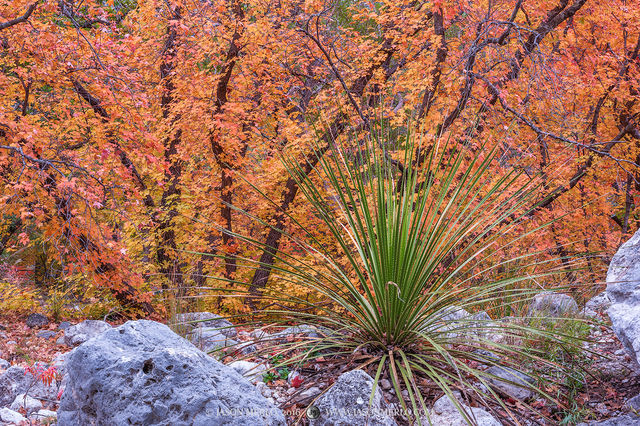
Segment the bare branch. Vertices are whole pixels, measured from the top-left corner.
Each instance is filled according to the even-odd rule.
[[[30,5],[27,10],[22,16],[6,22],[0,24],[0,31],[13,26],[27,21],[32,14],[36,8],[38,4],[37,0],[36,2]]]

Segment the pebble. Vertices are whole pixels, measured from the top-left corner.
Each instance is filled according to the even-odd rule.
[[[299,396],[302,398],[312,398],[320,394],[323,391],[318,387],[314,386],[301,392]]]
[[[380,385],[384,390],[388,390],[392,388],[392,386],[391,382],[387,379],[383,379],[381,380],[380,381]]]
[[[41,409],[36,413],[33,414],[29,417],[35,420],[42,420],[40,421],[47,419],[56,419],[58,414],[54,411],[49,410],[45,409]]]
[[[601,402],[597,404],[596,404],[594,408],[596,412],[603,416],[605,416],[609,414],[609,410],[606,405],[605,403]]]
[[[66,321],[63,321],[59,323],[58,328],[60,330],[65,330],[70,327],[71,327],[72,324],[70,322]]]
[[[55,331],[47,330],[42,330],[37,333],[37,337],[41,338],[48,339],[54,338],[57,334]]]

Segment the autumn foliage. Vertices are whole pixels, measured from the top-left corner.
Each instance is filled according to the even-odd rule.
[[[6,261],[33,267],[21,255],[28,246],[55,260],[56,273],[46,280],[84,279],[94,287],[107,288],[120,304],[150,312],[159,290],[212,286],[208,276],[224,277],[222,288],[231,291],[243,285],[252,293],[268,286],[287,286],[271,270],[276,249],[296,254],[296,247],[278,231],[293,228],[287,213],[312,230],[315,218],[308,217],[295,180],[288,176],[278,155],[283,149],[295,154],[306,173],[322,187],[322,176],[315,176],[313,159],[324,152],[322,143],[366,130],[372,120],[382,120],[401,133],[409,118],[420,130],[424,143],[443,138],[471,148],[480,142],[499,147],[498,161],[493,165],[496,178],[515,168],[542,182],[531,225],[560,217],[543,235],[523,239],[515,250],[545,252],[557,257],[593,251],[585,272],[571,276],[575,283],[596,279],[615,248],[639,225],[640,153],[640,3],[633,1],[556,0],[314,1],[247,1],[0,0],[0,252]],[[232,298],[222,306],[231,311],[249,309],[242,299]],[[262,243],[255,246],[236,238],[238,232]],[[317,239],[328,235],[318,226]]]

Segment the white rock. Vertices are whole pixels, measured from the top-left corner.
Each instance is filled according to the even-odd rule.
[[[570,296],[565,294],[550,292],[543,292],[535,296],[528,310],[528,317],[560,317],[577,313],[579,310],[578,306],[574,299]]]
[[[585,316],[587,316],[595,318],[605,311],[609,308],[611,304],[611,300],[608,295],[606,291],[603,291],[586,302],[583,312]]]
[[[269,333],[266,332],[260,329],[256,329],[258,330],[255,330],[250,333],[250,337],[254,340],[258,341],[262,341],[266,340],[270,337]]]
[[[75,347],[91,339],[112,328],[109,324],[103,321],[95,320],[85,320],[85,321],[70,327],[65,330],[64,343],[69,346]]]
[[[37,413],[33,413],[30,417],[32,418],[40,421],[48,419],[57,419],[57,414],[55,411],[44,409],[40,409]]]
[[[310,426],[327,425],[352,425],[387,426],[397,425],[395,421],[389,414],[387,403],[383,399],[382,393],[378,387],[374,394],[371,407],[369,407],[368,402],[372,392],[374,379],[365,372],[359,369],[347,372],[338,377],[333,386],[313,404],[318,409],[319,417],[310,420]]]
[[[492,366],[487,371],[487,373],[496,376],[488,379],[489,383],[495,388],[515,399],[524,401],[534,396],[534,392],[530,386],[535,382],[534,379],[523,373],[508,367],[496,366]]]
[[[612,322],[613,329],[628,353],[636,364],[640,364],[640,231],[637,231],[631,239],[622,245],[612,259],[607,274],[607,293],[612,303],[607,312]]]
[[[307,389],[300,393],[299,397],[302,398],[313,398],[320,394],[323,391],[318,387],[314,386],[308,389]]]
[[[28,413],[34,412],[39,410],[43,408],[43,404],[38,400],[28,395],[22,394],[18,394],[11,405],[10,408],[15,411],[19,411],[20,409],[24,409]]]
[[[425,416],[422,420],[422,424],[431,424],[441,426],[466,426],[469,424],[451,399],[446,394],[435,402],[433,407],[430,411],[428,420]],[[472,408],[460,402],[461,407],[474,424],[478,426],[502,426],[501,423],[486,411],[480,408]]]
[[[227,365],[232,368],[245,377],[251,381],[255,383],[260,383],[263,379],[263,374],[267,373],[267,368],[264,364],[260,364],[252,362],[239,360],[241,361],[235,361]]]
[[[222,334],[229,338],[235,338],[238,334],[233,324],[228,320],[217,314],[206,312],[198,312],[194,313],[186,313],[177,315],[176,320],[179,325],[183,325],[192,330],[195,328],[204,328],[215,329]]]
[[[0,408],[0,419],[4,422],[16,424],[27,421],[27,419],[19,413],[5,407]]]

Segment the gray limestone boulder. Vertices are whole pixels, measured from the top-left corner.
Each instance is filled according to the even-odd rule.
[[[237,372],[208,356],[164,325],[153,321],[140,320],[128,322],[121,326],[107,331],[77,347],[67,356],[66,367],[68,382],[62,397],[58,418],[58,426],[78,426],[91,424],[118,425],[286,425],[283,413],[261,395],[259,391]]]
[[[550,292],[543,292],[535,296],[530,305],[528,311],[528,317],[550,317],[555,318],[569,315],[573,315],[579,312],[578,306],[575,300],[570,296],[565,294]]]
[[[377,387],[371,407],[369,401],[374,382],[373,378],[360,369],[347,372],[341,375],[330,389],[315,402],[314,406],[307,409],[307,415],[310,419],[310,426],[329,426],[338,425],[342,426],[353,425],[388,426],[396,425],[395,421],[389,414],[389,408],[383,399],[381,391]]]
[[[640,364],[640,230],[634,234],[632,238],[622,245],[612,259],[607,274],[607,287],[606,291],[612,303],[607,312],[612,322],[613,329],[629,355],[636,364]]]
[[[73,347],[77,346],[102,333],[112,328],[113,327],[104,321],[96,320],[86,320],[78,324],[68,327],[64,332],[64,343],[69,346]]]

